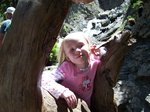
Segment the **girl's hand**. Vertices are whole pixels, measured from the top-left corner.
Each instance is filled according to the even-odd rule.
[[[100,56],[100,50],[96,45],[92,45],[94,46],[91,46],[91,51],[94,55],[99,56]]]
[[[105,55],[107,52],[107,51],[106,47],[102,47],[94,45],[95,46],[91,46],[91,51],[94,55],[99,56],[100,56],[100,57]]]
[[[69,107],[73,109],[77,107],[77,99],[74,93],[68,89],[66,90],[62,93],[61,97],[65,99]]]

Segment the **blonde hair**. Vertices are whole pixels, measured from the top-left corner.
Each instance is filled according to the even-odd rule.
[[[73,32],[75,33],[71,33],[66,36],[63,40],[60,46],[60,47],[57,58],[59,65],[61,65],[66,59],[67,58],[64,50],[64,45],[66,41],[67,40],[71,39],[73,37],[78,37],[82,38],[82,37],[88,42],[86,43],[90,45],[89,37],[84,33],[82,32]]]

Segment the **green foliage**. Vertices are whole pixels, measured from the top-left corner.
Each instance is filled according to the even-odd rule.
[[[4,13],[6,8],[7,8],[7,5],[5,4],[0,4],[0,20],[2,21],[4,17]]]
[[[1,0],[0,3],[0,23],[4,18],[4,12],[6,11],[7,7],[11,6],[16,7],[16,6],[18,2],[18,0]]]
[[[139,14],[138,13],[139,8],[143,7],[143,1],[141,0],[131,0],[131,8],[130,6],[131,10],[130,8],[127,19],[134,18],[136,20],[137,19]]]
[[[52,49],[50,54],[49,57],[49,61],[50,61],[54,63],[58,62],[57,61],[57,57],[59,48],[58,42],[56,42]]]
[[[132,19],[133,18],[134,20],[134,17],[130,15],[126,18],[128,19]]]
[[[137,2],[139,0],[131,0],[131,4],[133,4]]]
[[[136,8],[136,9],[140,7],[143,2],[142,0],[131,0],[132,8]]]

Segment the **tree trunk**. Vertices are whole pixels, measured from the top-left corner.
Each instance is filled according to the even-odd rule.
[[[41,112],[42,106],[42,100],[41,91],[39,87],[39,81],[42,70],[45,65],[45,61],[49,53],[55,42],[61,27],[69,9],[72,3],[71,0],[19,0],[12,22],[10,29],[6,35],[3,46],[0,49],[0,112]],[[81,1],[87,3],[94,0],[73,0],[77,3]]]
[[[40,78],[41,73],[45,64],[45,61],[48,55],[56,40],[56,38],[59,32],[70,6],[71,6],[72,2],[68,0],[20,0],[13,18],[11,27],[7,34],[3,45],[0,50],[0,112],[41,112],[42,99],[40,90],[38,82]]]
[[[131,33],[128,31],[124,31],[120,34],[119,32],[118,36],[116,36],[112,37],[106,44],[103,45],[107,48],[107,53],[103,58],[102,56],[102,61],[100,65],[98,67],[95,79],[94,89],[93,91],[92,100],[91,104],[92,106],[91,108],[92,112],[117,112],[117,107],[114,101],[114,95],[113,88],[115,85],[117,81],[117,79],[122,62],[126,53],[128,49],[128,41],[131,36]]]

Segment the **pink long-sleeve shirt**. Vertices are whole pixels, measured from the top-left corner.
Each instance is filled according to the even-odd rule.
[[[90,105],[90,101],[93,90],[93,84],[96,72],[97,67],[100,62],[100,60],[93,57],[92,58],[91,56],[90,61],[88,68],[82,70],[78,68],[72,63],[68,61],[63,62],[57,69],[50,73],[44,72],[43,71],[41,86],[48,91],[56,98],[58,99],[61,94],[67,89],[70,89],[72,91],[82,99],[86,101],[88,105]],[[57,83],[60,82],[62,83]]]

